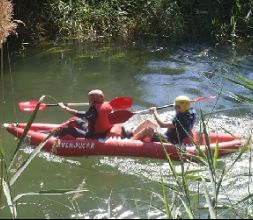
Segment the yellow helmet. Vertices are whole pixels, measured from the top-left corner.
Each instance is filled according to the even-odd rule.
[[[178,108],[178,111],[183,113],[184,112],[185,112],[190,109],[190,102],[191,102],[190,98],[184,95],[179,95],[181,96],[177,96],[175,100],[175,106],[179,107]]]

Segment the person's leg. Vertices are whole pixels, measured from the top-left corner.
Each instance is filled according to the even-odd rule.
[[[70,135],[74,137],[74,138],[81,137],[85,137],[85,136],[87,132],[87,123],[81,119],[80,119],[76,117],[72,117],[69,121],[62,123],[58,128],[53,131],[55,132],[54,136],[62,137],[68,135]]]
[[[56,131],[54,136],[61,137],[68,135],[70,135],[74,137],[74,138],[81,137],[85,137],[86,133],[86,132],[80,129],[73,127],[64,127],[62,128],[57,131]]]
[[[151,139],[153,138],[154,134],[154,129],[150,127],[147,127],[143,129],[137,133],[135,133],[131,139],[134,140],[142,140],[148,137]]]
[[[146,120],[144,121],[135,128],[133,132],[133,135],[136,135],[137,134],[146,128],[152,128],[154,131],[158,126],[158,125],[149,120]]]

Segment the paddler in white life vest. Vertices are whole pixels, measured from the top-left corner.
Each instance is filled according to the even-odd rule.
[[[175,98],[175,110],[176,114],[173,119],[169,122],[163,121],[158,114],[156,107],[150,108],[150,113],[153,114],[156,122],[160,128],[167,128],[165,133],[159,133],[155,132],[157,125],[149,120],[142,122],[135,130],[131,139],[136,140],[142,140],[148,137],[153,141],[162,141],[169,142],[175,144],[189,143],[192,135],[192,131],[196,118],[196,111],[190,107],[190,102],[191,104],[190,98],[184,95],[181,95]]]
[[[88,98],[90,107],[89,107],[88,111],[79,111],[68,107],[62,103],[57,103],[61,108],[74,116],[71,120],[61,126],[56,133],[56,137],[57,136],[61,137],[67,135],[71,135],[74,137],[97,138],[104,138],[108,132],[109,132],[113,125],[109,122],[108,115],[112,112],[112,108],[110,104],[104,100],[104,95],[102,91],[98,89],[94,89],[96,90],[91,90],[88,94]],[[88,121],[88,126],[87,124]]]

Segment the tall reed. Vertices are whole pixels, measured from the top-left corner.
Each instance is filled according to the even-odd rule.
[[[47,97],[53,97],[49,96],[42,96],[39,101],[36,107],[27,124],[14,152],[13,156],[9,165],[7,166],[4,161],[5,161],[4,156],[2,153],[2,149],[0,144],[1,168],[1,193],[3,190],[6,200],[7,206],[0,203],[0,209],[9,208],[12,218],[18,218],[18,211],[17,207],[19,204],[19,200],[24,197],[31,196],[51,196],[66,195],[87,192],[87,190],[82,188],[74,189],[60,189],[46,190],[35,192],[21,193],[14,196],[13,189],[14,185],[20,177],[30,164],[33,159],[38,155],[49,139],[55,132],[50,132],[43,142],[35,148],[22,164],[16,169],[15,173],[11,175],[10,171],[12,167],[15,163],[15,159],[17,156],[21,146],[32,124],[36,118],[41,102]]]
[[[13,20],[12,15],[13,17],[13,7],[11,1],[7,0],[1,0],[0,3],[0,44],[2,48],[2,45],[6,40],[9,35],[14,32],[15,32],[17,25]]]
[[[186,172],[182,165],[174,164],[170,159],[168,154],[168,162],[170,169],[173,174],[169,177],[174,177],[174,184],[172,189],[173,178],[167,185],[162,180],[163,189],[166,185],[169,193],[164,194],[164,197],[174,195],[175,188],[176,190],[177,199],[183,203],[180,217],[196,218],[200,210],[205,217],[212,218],[252,218],[252,214],[251,207],[253,195],[250,188],[251,180],[252,177],[251,150],[252,139],[250,135],[247,140],[245,140],[244,145],[230,164],[223,164],[223,166],[219,166],[218,152],[219,148],[219,144],[217,143],[215,150],[211,151],[207,129],[204,115],[201,111],[200,130],[205,136],[205,154],[201,153],[202,157],[196,156],[192,159],[195,161],[201,162],[201,169],[196,171],[195,175],[189,175],[190,172],[194,173],[195,171]],[[226,196],[226,188],[223,186],[224,182],[236,178],[245,177],[247,175],[249,179],[248,184],[248,195],[242,196],[237,200],[233,200],[227,196],[225,201],[221,199],[221,194]],[[223,75],[223,77],[237,86],[241,86],[250,91],[253,91],[253,81],[237,73],[231,72],[229,76]],[[247,173],[242,172],[230,175],[237,162],[241,160],[244,155],[249,152],[250,153],[249,158],[249,168]],[[249,103],[253,103],[253,98],[237,93],[233,95],[237,101]],[[192,190],[188,187],[193,186],[196,181],[198,182],[197,190]],[[167,207],[171,207],[173,205],[168,203],[168,199],[163,199]],[[190,197],[191,203],[187,204],[185,198]],[[176,169],[181,166],[181,171],[177,174]],[[170,211],[166,210],[168,217],[171,217]],[[197,203],[195,203],[196,199],[195,195],[200,198]],[[183,190],[182,185],[187,189],[189,190]],[[191,210],[195,211],[192,213],[189,211]],[[204,214],[202,210],[206,210]],[[195,147],[198,148],[197,144]],[[184,180],[185,178],[188,182]]]
[[[248,150],[250,146],[250,139],[246,141],[243,146],[237,154],[237,157],[232,161],[230,165],[219,166],[220,159],[218,159],[219,143],[217,143],[215,149],[211,149],[209,141],[208,131],[203,113],[201,111],[200,128],[201,128],[200,133],[204,133],[205,143],[205,147],[200,149],[200,145],[195,145],[196,150],[199,151],[199,155],[193,156],[190,163],[195,163],[194,167],[199,167],[199,169],[193,168],[189,165],[189,161],[182,160],[178,163],[173,162],[167,152],[167,161],[170,168],[167,175],[162,178],[161,183],[162,187],[165,207],[164,211],[169,219],[174,217],[181,218],[190,218],[190,219],[207,217],[210,218],[223,218],[224,216],[231,217],[244,217],[242,208],[237,206],[240,203],[248,201],[253,197],[250,195],[237,201],[232,201],[228,198],[224,202],[220,198],[220,193],[225,194],[226,190],[223,186],[224,181],[235,178],[230,176],[230,172],[236,164]],[[174,216],[171,214],[176,203],[179,208],[178,215]],[[187,155],[183,150],[182,152],[182,158]],[[169,200],[170,197],[175,197],[174,201]],[[229,210],[233,210],[233,215],[230,215]],[[166,176],[168,183],[166,183],[164,179]],[[245,207],[245,212],[249,207]]]

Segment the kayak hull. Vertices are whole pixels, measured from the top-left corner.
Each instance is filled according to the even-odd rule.
[[[70,157],[93,156],[111,156],[134,157],[138,157],[160,159],[166,159],[168,154],[172,160],[177,160],[192,159],[200,153],[199,149],[206,149],[206,147],[204,135],[199,135],[194,132],[194,142],[197,143],[198,149],[194,146],[185,145],[187,146],[182,150],[170,143],[146,142],[137,140],[123,139],[119,137],[112,137],[104,139],[91,139],[79,138],[75,139],[67,137],[62,138],[50,137],[46,143],[42,150],[56,155]],[[219,157],[238,150],[243,146],[243,142],[237,137],[231,135],[213,133],[208,136],[211,150],[215,149],[218,142],[219,152]],[[26,143],[35,147],[42,143],[47,137],[49,132],[60,125],[56,124],[52,124],[36,123],[32,125],[25,138]],[[5,129],[14,136],[18,138],[22,137],[26,124],[22,123],[23,124],[4,124]]]

